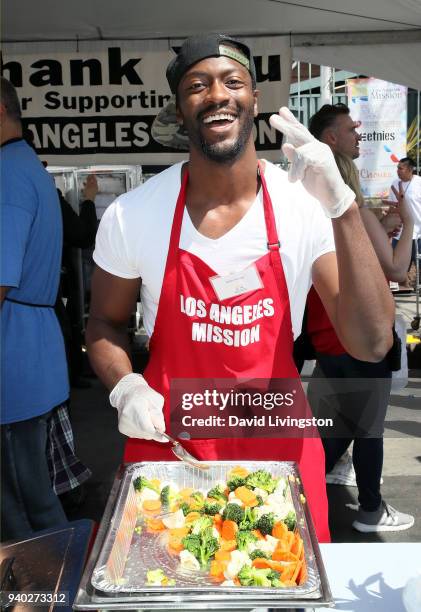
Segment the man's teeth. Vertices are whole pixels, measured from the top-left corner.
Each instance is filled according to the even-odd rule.
[[[219,114],[215,114],[204,118],[203,121],[206,124],[208,124],[215,121],[222,121],[226,120],[232,122],[235,120],[235,116],[232,115],[227,113],[221,113]]]

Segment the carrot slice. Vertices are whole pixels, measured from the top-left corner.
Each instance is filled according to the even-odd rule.
[[[224,564],[220,561],[216,560],[212,560],[210,566],[210,575],[212,579],[216,582],[222,582],[225,580],[224,571]]]
[[[272,536],[281,540],[285,537],[288,531],[288,529],[285,524],[281,521],[275,523],[273,528],[272,531]]]
[[[233,476],[237,476],[243,478],[244,478],[249,475],[249,471],[245,468],[241,466],[235,466],[228,472],[227,476],[227,480],[230,480]]]
[[[257,530],[252,530],[252,534],[254,534],[257,538],[259,540],[265,539],[265,537],[263,535],[260,531],[261,530],[255,529]]]
[[[160,519],[150,518],[146,518],[146,525],[148,530],[153,532],[165,530],[165,526],[162,520]]]
[[[299,561],[296,563],[296,567],[291,579],[292,580],[296,582],[297,579],[303,562],[301,561]]]
[[[173,550],[176,552],[180,552],[182,551],[184,547],[182,541],[183,538],[177,537],[171,537],[168,542],[168,546]]]
[[[296,563],[290,563],[286,565],[283,565],[283,569],[277,571],[281,571],[281,574],[280,579],[282,582],[286,580],[292,580],[292,576],[294,575],[296,567]],[[271,569],[275,569],[277,568],[273,568]]]
[[[225,561],[229,562],[231,557],[231,552],[227,550],[223,549],[220,549],[216,551],[215,556],[215,560],[221,561]]]
[[[221,550],[230,552],[236,549],[237,548],[237,544],[236,540],[221,540],[220,544],[220,548]]]
[[[269,560],[265,558],[260,558],[256,557],[258,558],[253,559],[252,563],[253,567],[255,567],[261,569],[272,569]]]
[[[198,512],[194,511],[187,514],[185,518],[185,523],[188,524],[189,524],[197,520],[202,515]]]
[[[180,527],[178,528],[173,528],[169,529],[169,534],[170,538],[173,537],[183,538],[184,537],[189,533],[190,529],[187,527]]]
[[[159,500],[148,500],[148,499],[143,501],[142,508],[145,511],[151,513],[158,513],[162,506],[161,501]]]
[[[301,558],[301,556],[303,549],[303,542],[299,534],[297,533],[296,532],[294,541],[291,547],[291,552],[297,556],[297,558]]]
[[[297,580],[299,585],[303,584],[307,581],[308,577],[307,566],[305,561],[303,560],[302,564]]]
[[[221,537],[225,540],[235,540],[237,531],[238,531],[238,524],[231,520],[224,520],[223,524],[222,525]]]
[[[190,487],[186,488],[184,488],[179,491],[179,496],[184,500],[188,499],[194,491],[194,489]]]
[[[243,502],[245,506],[252,507],[256,506],[258,503],[256,495],[251,490],[244,486],[239,486],[235,491],[235,496]]]
[[[272,559],[273,561],[296,562],[299,560],[297,556],[290,552],[280,551],[282,550],[275,549],[275,550],[272,555]]]

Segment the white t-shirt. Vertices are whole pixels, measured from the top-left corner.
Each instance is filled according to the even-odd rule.
[[[102,217],[97,236],[93,257],[97,265],[109,273],[124,278],[142,278],[141,295],[146,333],[150,336],[153,331],[164,273],[175,206],[181,183],[181,162],[152,178],[137,188],[119,197],[108,208]],[[319,203],[307,193],[301,183],[289,183],[286,172],[266,161],[265,176],[272,201],[281,248],[281,257],[289,293],[294,337],[298,336],[301,331],[302,320],[307,294],[311,284],[311,270],[313,262],[322,255],[335,250],[331,221],[325,216]],[[240,271],[267,253],[267,241],[263,207],[263,199],[261,189],[255,201],[237,225],[220,238],[212,239],[200,234],[194,227],[186,208],[184,212],[179,246],[202,260],[219,275]]]
[[[411,181],[402,182],[402,189],[406,199],[412,211],[414,222],[413,238],[421,238],[421,177],[417,175],[413,175]],[[392,184],[398,192],[399,190],[399,179],[396,179]],[[391,191],[391,201],[397,201],[392,191]]]

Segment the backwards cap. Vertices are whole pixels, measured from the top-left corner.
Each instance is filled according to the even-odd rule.
[[[238,40],[222,34],[211,33],[205,35],[192,37],[185,40],[176,57],[172,59],[167,68],[166,75],[172,94],[176,93],[179,82],[188,69],[197,62],[210,57],[219,57],[223,56],[228,57],[242,64],[249,71],[254,87],[256,83],[256,75],[254,61],[252,55],[248,46]]]

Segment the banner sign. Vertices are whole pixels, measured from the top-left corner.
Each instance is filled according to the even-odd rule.
[[[187,154],[161,145],[153,139],[150,129],[155,118],[171,96],[165,74],[167,66],[182,40],[153,40],[148,41],[117,41],[41,43],[10,43],[4,45],[1,61],[1,74],[15,85],[22,105],[24,126],[33,134],[33,140],[38,153],[52,165],[118,164],[169,164],[186,158]],[[255,122],[254,135],[259,156],[278,162],[281,140],[281,135],[269,125],[269,116],[288,103],[290,78],[291,54],[287,37],[258,37],[243,41],[252,49],[256,65],[259,112]]]
[[[369,197],[385,197],[389,193],[391,184],[396,177],[396,165],[399,159],[406,156],[407,112],[407,87],[373,78],[347,80],[348,90],[348,104],[353,120],[362,122],[358,131],[361,135],[360,148],[360,156],[355,162],[359,172],[361,185],[364,196]]]

